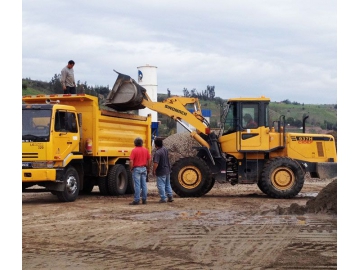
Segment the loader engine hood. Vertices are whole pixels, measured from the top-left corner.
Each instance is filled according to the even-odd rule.
[[[146,107],[142,105],[142,101],[145,97],[144,96],[146,89],[141,86],[133,79],[129,76],[118,72],[114,70],[118,75],[118,76],[112,89],[109,93],[106,99],[105,105],[117,111],[123,111],[143,109]]]

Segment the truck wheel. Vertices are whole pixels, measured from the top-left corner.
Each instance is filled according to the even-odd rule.
[[[64,177],[65,186],[63,191],[57,191],[56,194],[60,202],[71,202],[76,200],[78,196],[79,192],[80,185],[79,184],[79,178],[78,173],[74,167],[70,166],[69,166],[65,172]]]
[[[134,194],[135,190],[134,188],[134,184],[131,171],[127,168],[126,171],[128,178],[128,184],[125,194]]]
[[[126,170],[124,166],[120,164],[116,164],[110,169],[108,177],[108,184],[109,194],[115,196],[121,195],[125,194],[128,184],[128,178]]]
[[[172,188],[175,193],[181,197],[199,197],[210,191],[213,179],[212,176],[211,171],[207,164],[201,159],[197,157],[187,157],[180,159],[173,164],[171,171],[170,180]]]
[[[304,184],[305,172],[297,162],[289,158],[283,157],[278,157],[267,162],[264,167],[260,181],[258,183],[260,190],[269,196],[275,198],[291,198],[297,195],[301,190]]]
[[[98,177],[98,185],[100,193],[100,194],[104,196],[109,195],[108,185],[108,181],[107,177]]]

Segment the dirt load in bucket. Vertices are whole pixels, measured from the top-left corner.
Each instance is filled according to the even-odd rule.
[[[145,108],[141,103],[144,97],[144,94],[147,90],[141,86],[134,81],[130,76],[120,73],[114,70],[118,75],[116,80],[112,89],[107,96],[105,105],[117,111],[124,111],[141,109]]]
[[[289,208],[284,208],[278,207],[275,212],[282,215],[291,214],[319,213],[337,214],[337,178],[333,178],[335,179],[331,182],[319,192],[317,196],[308,200],[305,206],[301,206],[295,203],[291,204]],[[185,132],[171,135],[164,139],[163,142],[164,146],[168,148],[169,154],[169,158],[172,166],[177,159],[185,157],[195,156],[197,152],[193,147],[200,146],[198,142],[190,136],[190,134]]]

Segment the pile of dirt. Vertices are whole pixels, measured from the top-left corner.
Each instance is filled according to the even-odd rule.
[[[281,215],[290,214],[297,214],[301,215],[307,213],[320,213],[333,214],[337,214],[337,177],[332,182],[322,189],[316,197],[308,200],[305,206],[301,206],[295,203],[291,204],[289,208],[283,208],[279,207],[276,209],[276,213]]]
[[[192,148],[200,146],[200,145],[195,139],[190,136],[190,133],[184,132],[186,133],[179,133],[171,135],[163,139],[163,145],[168,149],[170,164],[171,166],[179,159],[184,157],[195,156],[198,152]],[[153,146],[151,153],[153,159],[153,156],[156,150],[155,146]],[[149,179],[150,181],[154,181],[155,178],[151,175],[150,174]],[[152,167],[153,165],[151,161],[151,165],[150,170],[152,173]]]
[[[184,132],[186,133],[180,133],[174,134],[169,136],[163,140],[163,145],[168,149],[170,162],[171,166],[177,160],[184,157],[195,156],[198,152],[192,148],[200,146],[200,145],[195,139],[190,136],[190,133]]]

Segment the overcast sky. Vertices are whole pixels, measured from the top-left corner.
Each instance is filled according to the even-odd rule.
[[[62,1],[32,0],[22,0],[22,78],[30,78],[34,80],[48,81],[64,67],[70,59],[75,61],[75,80],[86,84],[112,87],[116,78],[113,69],[137,79],[137,67],[148,64],[157,67],[158,93],[167,93],[168,87],[173,95],[183,95],[183,89],[202,91],[209,85],[214,86],[216,95],[225,99],[233,97],[256,97],[264,95],[274,101],[288,100],[309,104],[337,104],[337,4],[335,0],[265,0],[238,1],[230,0],[216,1],[210,0],[204,1],[134,0],[130,1],[114,0],[95,1],[91,0]]]

